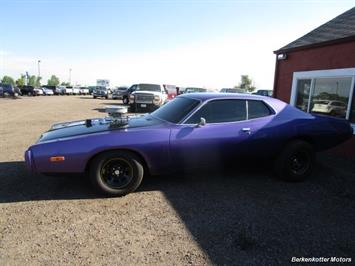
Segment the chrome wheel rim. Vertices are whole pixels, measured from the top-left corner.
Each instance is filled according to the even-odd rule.
[[[133,178],[133,168],[129,162],[125,159],[121,158],[114,158],[106,161],[102,166],[100,171],[100,175],[102,180],[107,187],[114,189],[121,189],[129,185],[131,182]]]
[[[294,153],[290,158],[289,163],[290,169],[292,173],[298,175],[302,175],[305,173],[306,173],[310,166],[311,160],[310,156],[307,152],[301,151]]]

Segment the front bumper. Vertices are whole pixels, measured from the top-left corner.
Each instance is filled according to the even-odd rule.
[[[112,99],[123,99],[123,96],[121,95],[117,95],[113,94],[112,97]]]
[[[36,169],[33,156],[32,151],[29,149],[25,151],[25,156],[24,154],[25,160],[25,162],[28,170],[30,170],[32,172],[36,172]]]

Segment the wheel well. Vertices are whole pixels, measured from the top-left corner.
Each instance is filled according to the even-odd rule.
[[[315,143],[312,137],[304,135],[300,136],[298,136],[293,138],[288,141],[289,142],[298,140],[307,142],[308,143],[314,148],[316,148]]]
[[[136,155],[141,161],[143,165],[144,171],[145,173],[149,174],[149,168],[147,163],[143,156],[138,152],[128,149],[108,149],[110,150],[106,150],[99,152],[92,156],[90,158],[87,162],[85,168],[85,172],[88,173],[89,169],[89,167],[93,159],[98,156],[102,154],[107,152],[118,151],[124,151],[132,153]]]

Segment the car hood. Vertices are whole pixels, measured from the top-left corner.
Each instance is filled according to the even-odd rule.
[[[100,118],[85,120],[73,121],[54,124],[51,129],[46,132],[42,134],[37,143],[40,143],[55,140],[84,135],[99,133],[107,131],[116,130],[126,130],[131,128],[148,127],[158,126],[164,123],[164,122],[148,114],[141,116],[130,117],[127,125],[120,127],[112,126],[111,122],[109,118]]]

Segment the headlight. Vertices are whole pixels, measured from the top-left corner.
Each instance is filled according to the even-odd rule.
[[[129,97],[129,101],[132,103],[134,103],[135,99],[135,96],[131,94]]]
[[[154,98],[154,103],[159,103],[160,101],[160,96],[159,95],[155,95]]]

